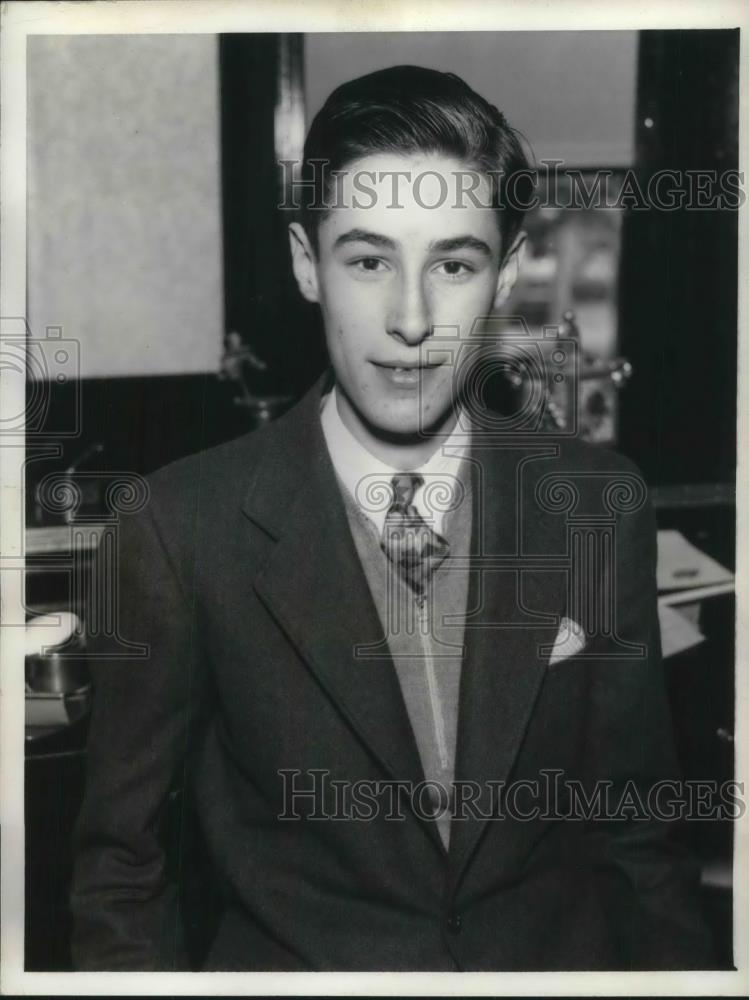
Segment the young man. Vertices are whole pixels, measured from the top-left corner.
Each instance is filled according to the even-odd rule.
[[[96,662],[87,795],[78,826],[73,900],[76,962],[83,969],[166,969],[183,964],[179,912],[159,824],[177,776],[193,800],[222,898],[222,911],[204,968],[231,970],[502,970],[695,968],[712,961],[695,902],[695,873],[661,814],[637,810],[658,782],[677,777],[660,666],[654,578],[654,518],[633,464],[611,452],[525,425],[496,422],[480,404],[484,333],[509,296],[520,263],[522,210],[508,196],[508,182],[527,168],[519,143],[500,113],[453,75],[401,66],[355,80],[334,92],[311,125],[305,153],[311,187],[302,219],[289,225],[293,267],[301,292],[322,309],[332,372],[283,418],[259,432],[166,468],[151,478],[151,503],[121,526],[120,636],[148,646],[148,658]]]

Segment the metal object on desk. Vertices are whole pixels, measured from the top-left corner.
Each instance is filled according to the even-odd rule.
[[[59,645],[43,649],[25,657],[26,708],[26,739],[33,739],[48,735],[83,718],[90,707],[90,677],[83,654],[86,641],[80,633],[75,633]]]
[[[253,385],[268,369],[266,362],[259,358],[243,340],[238,332],[230,331],[225,338],[225,352],[222,359],[219,378],[231,382],[237,391],[234,397],[234,403],[246,410],[251,414],[255,426],[269,423],[285,409],[292,399],[291,395],[258,393]]]
[[[574,312],[567,309],[559,325],[544,328],[544,339],[538,342],[546,354],[546,362],[540,376],[530,368],[522,365],[509,374],[511,385],[530,394],[543,392],[545,403],[544,425],[547,430],[568,433],[573,427],[583,439],[605,444],[615,444],[617,433],[617,394],[626,384],[633,374],[633,367],[627,359],[620,357],[609,359],[595,358],[580,351],[580,335]],[[537,386],[542,379],[544,386]]]
[[[583,353],[580,359],[576,390],[563,382],[549,382],[548,387],[550,416],[561,430],[569,426],[571,420],[576,420],[579,433],[582,438],[600,443],[614,444],[616,440],[617,392],[624,387],[633,374],[632,364],[626,358],[597,359]],[[559,336],[580,343],[580,334],[573,310],[566,310],[559,328]],[[576,406],[576,414],[571,408]]]

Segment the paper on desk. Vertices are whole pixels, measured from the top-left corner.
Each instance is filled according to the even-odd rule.
[[[733,581],[733,574],[727,569],[686,540],[678,530],[659,530],[657,534],[658,552],[657,575],[658,591],[682,590],[707,586]]]
[[[658,610],[661,634],[662,655],[664,659],[677,654],[695,646],[704,641],[705,637],[696,625],[682,614],[669,605],[659,601]]]

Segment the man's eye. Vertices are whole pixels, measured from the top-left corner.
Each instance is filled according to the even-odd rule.
[[[385,270],[384,263],[381,259],[372,257],[366,257],[352,261],[351,264],[355,270],[362,272],[375,273]]]
[[[438,267],[446,276],[453,278],[458,278],[465,277],[476,272],[472,266],[461,261],[453,260],[449,260],[441,263]]]

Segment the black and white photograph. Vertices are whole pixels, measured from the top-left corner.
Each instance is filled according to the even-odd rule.
[[[740,307],[746,192],[740,147],[742,7],[654,3],[650,12],[524,2],[434,9],[434,20],[417,4],[266,4],[150,1],[97,4],[24,2],[2,6],[0,438],[2,648],[2,992],[13,993],[532,995],[742,995],[748,987],[749,900],[745,747],[749,693],[741,675],[741,463]]]

